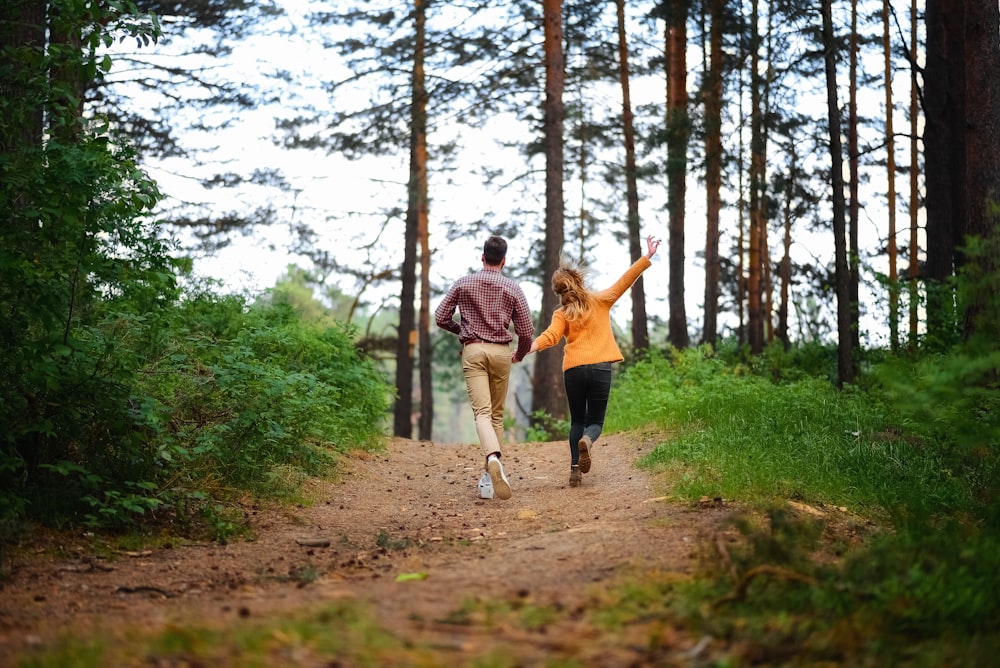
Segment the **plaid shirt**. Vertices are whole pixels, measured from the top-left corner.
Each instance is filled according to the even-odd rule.
[[[435,317],[437,326],[458,335],[461,344],[476,340],[497,343],[508,344],[514,339],[508,327],[513,322],[518,341],[516,356],[522,359],[531,347],[534,328],[526,298],[519,284],[496,270],[484,269],[459,279],[453,284],[436,310]],[[460,323],[453,320],[456,308],[460,315]]]

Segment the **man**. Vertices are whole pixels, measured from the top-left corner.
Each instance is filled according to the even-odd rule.
[[[437,326],[458,335],[462,347],[462,365],[479,440],[486,459],[486,468],[492,481],[495,495],[501,499],[510,499],[511,489],[501,461],[502,455],[504,408],[512,363],[512,357],[509,345],[514,338],[509,329],[512,322],[518,341],[514,359],[521,359],[526,355],[532,343],[534,329],[527,301],[519,284],[501,273],[506,261],[507,243],[502,237],[492,236],[485,242],[482,257],[483,269],[459,279],[454,283],[434,313]],[[457,308],[461,322],[453,320]]]

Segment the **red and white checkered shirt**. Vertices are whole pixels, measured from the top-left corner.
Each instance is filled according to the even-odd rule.
[[[509,328],[512,321],[518,340],[516,358],[520,359],[527,355],[532,343],[534,328],[526,298],[519,284],[496,270],[485,268],[477,272],[458,279],[449,290],[435,312],[435,321],[438,326],[457,335],[463,344],[475,340],[509,345],[513,338]],[[460,322],[454,322],[455,309],[459,310]]]

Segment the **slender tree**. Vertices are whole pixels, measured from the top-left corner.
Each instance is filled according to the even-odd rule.
[[[896,184],[895,136],[893,123],[894,107],[892,88],[893,82],[891,28],[891,16],[889,0],[883,0],[882,10],[884,82],[885,94],[885,117],[887,196],[887,238],[889,325],[890,348],[894,351],[898,350],[899,338],[899,283],[897,265]]]
[[[745,135],[743,131],[746,121],[744,101],[746,84],[742,68],[738,68],[738,93],[737,98],[739,122],[737,168],[737,209],[738,229],[736,249],[737,261],[735,286],[738,322],[737,340],[741,347],[749,342],[748,308],[749,304],[748,292],[749,282],[748,270],[747,215],[748,198],[746,191],[746,178],[747,170],[744,169],[746,149]],[[740,30],[740,62],[745,62],[747,57],[747,49],[746,30]]]
[[[421,384],[419,430],[420,438],[429,439],[433,412],[433,398],[430,383],[431,351],[429,325],[429,269],[427,167],[427,93],[424,83],[424,65],[426,1],[415,0],[413,9],[414,31],[411,87],[409,179],[403,262],[401,273],[400,321],[397,335],[396,376],[397,400],[394,409],[394,435],[408,438],[412,435],[413,379],[414,346],[419,340],[419,357]],[[419,244],[420,250],[420,277],[421,293],[419,327],[415,326],[415,306],[417,250]]]
[[[685,208],[687,165],[687,152],[690,133],[690,120],[688,112],[687,74],[687,4],[686,0],[669,0],[665,30],[665,40],[669,57],[665,59],[668,65],[667,78],[667,115],[666,120],[668,148],[667,173],[668,187],[669,239],[669,262],[670,276],[668,292],[669,308],[668,335],[670,343],[677,348],[686,348],[690,342],[687,326],[684,279],[685,269]]]
[[[770,255],[769,224],[770,216],[767,172],[769,139],[773,124],[771,104],[775,82],[774,65],[774,42],[776,31],[774,23],[776,13],[772,4],[767,4],[767,11],[765,63],[762,68],[768,74],[760,79],[762,87],[760,92],[761,116],[761,128],[759,148],[759,158],[756,164],[760,184],[759,203],[759,213],[761,221],[759,226],[761,257],[761,292],[762,324],[764,328],[764,338],[768,345],[774,340],[773,313],[773,289],[772,266]]]
[[[994,245],[1000,236],[1000,81],[996,75],[1000,70],[1000,43],[996,37],[1000,32],[1000,5],[994,0],[967,0],[963,40],[969,57],[964,61],[965,75],[967,120],[966,124],[968,220],[966,234]],[[1000,319],[997,303],[997,295],[980,293],[967,300],[963,307],[963,338],[968,340],[978,334],[983,335],[996,347],[1000,341],[996,327]],[[980,275],[989,275],[1000,270],[1000,260],[995,255],[985,254],[973,260],[963,255],[963,261],[977,261]]]
[[[928,341],[933,346],[948,345],[955,341],[957,324],[953,289],[949,281],[954,274],[958,249],[962,239],[967,211],[965,194],[967,180],[965,152],[965,36],[963,30],[966,0],[927,0],[925,12],[926,34],[926,61],[924,73],[924,169],[926,189],[926,312]]]
[[[920,276],[919,261],[919,173],[920,140],[918,131],[919,127],[919,95],[917,59],[919,17],[917,0],[911,0],[910,11],[910,46],[909,51],[910,73],[910,96],[909,107],[910,129],[909,220],[909,304],[908,349],[912,352],[916,350],[918,339],[919,317],[919,287],[918,280]]]
[[[858,31],[858,0],[850,0],[850,32],[848,42],[849,57],[848,86],[848,122],[847,133],[848,145],[847,149],[849,182],[848,217],[848,235],[849,293],[852,339],[852,345],[855,350],[860,346],[859,307],[859,227],[860,203],[859,198],[860,184],[858,134],[858,60],[859,56]]]
[[[764,316],[762,300],[763,286],[763,267],[767,251],[761,246],[764,238],[763,229],[765,222],[763,209],[764,139],[762,95],[764,83],[760,73],[759,58],[760,45],[758,1],[752,0],[750,23],[751,130],[749,188],[748,279],[747,291],[748,339],[751,353],[756,355],[763,351],[765,339]]]
[[[46,45],[46,34],[45,21],[47,2],[43,0],[15,0],[3,3],[0,9],[0,46],[6,47],[7,67],[0,71],[4,78],[4,90],[9,99],[9,111],[0,127],[0,147],[5,153],[23,147],[39,148],[42,142],[44,109],[43,102],[45,78],[34,65],[34,61],[41,58]],[[5,169],[5,161],[0,164],[0,169]]]
[[[850,272],[847,254],[847,237],[844,195],[843,168],[840,115],[837,91],[836,56],[837,52],[832,20],[832,0],[821,0],[822,32],[825,65],[829,130],[829,147],[831,159],[831,192],[835,249],[838,338],[838,387],[854,383],[853,343],[849,285]]]
[[[718,333],[718,305],[720,286],[720,262],[719,253],[722,171],[722,141],[723,57],[722,44],[723,40],[724,0],[708,0],[709,26],[709,65],[706,73],[705,94],[705,174],[706,208],[705,283],[703,313],[704,319],[702,341],[716,346]]]
[[[542,277],[550,277],[559,266],[564,240],[564,198],[563,187],[564,105],[563,101],[564,71],[562,17],[562,0],[543,0],[543,43],[545,82],[543,133],[545,160],[545,234],[542,268]],[[561,371],[561,354],[536,355],[533,381],[532,412],[542,411],[553,419],[560,419],[566,415],[565,391]],[[557,297],[543,279],[540,322],[547,324],[553,312],[559,305]]]
[[[432,431],[434,407],[432,368],[432,342],[430,329],[431,297],[431,282],[430,278],[431,260],[428,182],[427,113],[428,96],[425,84],[424,55],[426,40],[426,11],[430,0],[415,0],[415,33],[413,82],[412,89],[413,105],[412,132],[416,137],[416,163],[415,176],[415,184],[411,183],[409,207],[415,208],[418,222],[417,226],[420,249],[420,305],[419,328],[420,407],[418,431],[420,439],[428,440],[432,438]]]
[[[627,214],[627,228],[630,257],[633,262],[639,259],[642,253],[635,143],[635,133],[630,90],[629,54],[626,25],[626,11],[625,0],[616,0],[618,48],[619,79],[622,91],[622,123],[625,153],[625,167]],[[634,350],[638,352],[648,348],[649,344],[644,285],[641,275],[631,287],[632,315],[632,341]]]
[[[794,209],[793,205],[795,185],[798,174],[798,149],[794,135],[788,145],[789,155],[789,169],[783,188],[784,200],[783,215],[782,258],[779,265],[780,297],[778,313],[778,320],[776,336],[787,350],[792,343],[789,336],[789,305],[792,276],[791,260],[792,228]]]

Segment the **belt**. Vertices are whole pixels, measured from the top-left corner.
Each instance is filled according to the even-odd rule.
[[[476,338],[472,339],[463,342],[463,346],[471,344],[479,344],[500,345],[507,345],[503,343],[493,342],[480,339]]]

